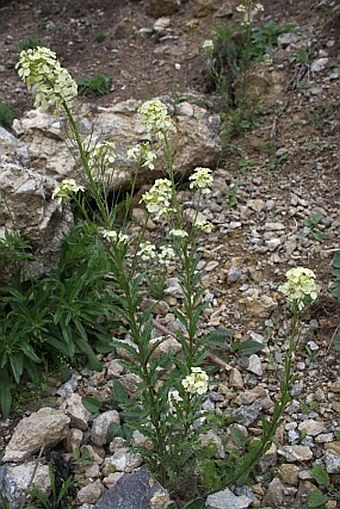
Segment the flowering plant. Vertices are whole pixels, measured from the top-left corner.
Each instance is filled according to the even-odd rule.
[[[145,167],[151,170],[155,170],[155,161],[157,157],[155,153],[152,150],[149,143],[141,143],[136,145],[127,151],[127,155],[128,159],[134,162],[142,167]]]
[[[168,115],[166,106],[159,100],[154,100],[150,101],[145,101],[139,110],[140,115],[141,113],[143,124],[145,125],[147,132],[160,138],[164,138],[167,133],[176,131],[175,127],[169,115]]]
[[[206,393],[208,389],[208,382],[209,378],[205,371],[204,371],[199,367],[191,367],[191,374],[184,378],[181,383],[186,391],[190,394],[194,395],[195,394],[202,395]]]
[[[34,105],[38,108],[45,110],[54,105],[58,110],[65,104],[73,100],[78,94],[78,88],[76,83],[72,78],[68,71],[62,67],[56,57],[56,53],[45,47],[38,47],[34,49],[23,50],[20,54],[20,58],[16,66],[19,75],[29,89],[33,89],[35,93]]]
[[[286,272],[287,282],[279,286],[279,290],[285,295],[287,301],[298,306],[299,310],[302,310],[307,300],[312,301],[317,300],[317,286],[315,281],[316,277],[313,271],[307,268],[301,267],[291,269]]]
[[[76,193],[85,191],[85,188],[77,183],[74,179],[64,179],[54,190],[52,194],[52,198],[54,199],[56,198],[61,204],[62,200],[73,198]]]

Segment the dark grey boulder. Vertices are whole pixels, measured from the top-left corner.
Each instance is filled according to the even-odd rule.
[[[167,505],[169,498],[167,491],[156,481],[154,481],[146,467],[144,467],[137,472],[130,474],[124,474],[119,480],[116,485],[106,491],[96,504],[93,509],[163,509]]]

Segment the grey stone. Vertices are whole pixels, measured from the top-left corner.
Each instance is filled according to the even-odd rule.
[[[229,379],[229,386],[238,389],[243,389],[244,386],[243,381],[242,375],[238,369],[237,368],[233,368],[230,370]]]
[[[52,178],[40,174],[32,168],[28,169],[18,163],[5,162],[1,164],[0,181],[0,186],[2,197],[0,201],[0,238],[4,236],[6,231],[20,233],[31,245],[34,258],[23,263],[23,269],[21,274],[22,280],[27,280],[30,276],[37,277],[47,273],[55,267],[59,259],[59,254],[64,237],[70,230],[73,224],[73,215],[68,205],[60,204],[51,198],[52,193],[58,183]],[[0,281],[8,283],[12,276],[10,264],[6,264],[5,269],[0,272]]]
[[[71,421],[71,426],[79,429],[85,431],[88,427],[88,422],[91,417],[91,413],[83,406],[81,395],[74,393],[65,401],[61,408],[65,410],[65,413],[70,417]]]
[[[253,354],[249,356],[247,370],[255,374],[256,375],[261,376],[263,373],[262,365],[261,360],[257,354]]]
[[[45,449],[55,445],[66,438],[69,426],[70,418],[62,411],[47,407],[45,407],[27,417],[22,419],[16,427],[11,439],[5,450],[5,454],[2,461],[7,462],[18,462],[30,457],[34,453],[39,451],[43,445]]]
[[[240,393],[235,400],[235,403],[239,405],[248,405],[252,403],[257,399],[260,399],[262,404],[262,408],[265,410],[272,408],[274,404],[270,397],[268,389],[258,386],[253,389],[245,391]]]
[[[258,213],[262,212],[265,208],[266,206],[265,202],[261,199],[250,199],[252,200],[248,200],[247,205],[249,208]]]
[[[319,72],[323,70],[328,66],[329,58],[327,57],[321,57],[323,58],[318,58],[314,60],[313,61],[311,64],[311,71],[314,72]]]
[[[72,452],[75,450],[79,449],[81,444],[83,440],[84,435],[82,431],[79,429],[75,428],[71,428],[68,433],[66,439],[66,447],[67,451]]]
[[[274,478],[270,483],[266,494],[264,498],[263,503],[274,508],[282,508],[284,500],[284,486],[279,478]]]
[[[77,386],[77,375],[73,374],[70,380],[61,385],[56,392],[56,394],[62,397],[67,398],[71,396],[74,392]]]
[[[280,35],[277,40],[278,45],[284,47],[284,48],[292,44],[296,43],[299,39],[299,35],[293,32],[288,32]]]
[[[29,487],[35,487],[45,493],[48,492],[51,486],[49,474],[49,466],[40,464],[37,467],[35,460],[24,464],[15,466],[7,465],[0,468],[0,491],[8,500],[12,508],[17,507],[18,502],[26,495]],[[32,482],[32,478],[34,471],[35,473]]]
[[[214,431],[210,430],[209,431],[205,433],[200,435],[200,441],[203,446],[210,445],[214,446],[216,449],[215,457],[218,458],[224,459],[225,457],[225,451],[221,438]]]
[[[247,509],[252,503],[252,499],[245,495],[237,496],[230,490],[227,487],[225,490],[212,494],[207,497],[205,505],[206,509]]]
[[[183,297],[183,291],[176,277],[174,277],[168,279],[167,286],[164,291],[165,296],[166,295],[173,296],[177,298],[179,298]]]
[[[84,143],[94,143],[105,140],[115,144],[117,156],[114,168],[109,168],[110,186],[114,189],[130,185],[133,166],[127,158],[127,150],[137,143],[150,139],[142,122],[138,110],[142,103],[136,100],[131,99],[106,108],[99,107],[93,115],[87,133],[84,137]],[[32,168],[37,172],[61,180],[65,178],[74,178],[79,180],[79,172],[75,163],[70,156],[71,145],[64,142],[64,132],[60,120],[48,114],[33,110],[25,115],[22,119],[14,121],[13,128],[15,132],[27,144],[32,160]],[[173,118],[177,131],[172,140],[175,152],[174,163],[174,172],[180,175],[190,174],[196,166],[215,167],[218,163],[222,148],[222,144],[213,121],[213,117],[204,109],[194,104],[183,103],[174,109]],[[162,173],[164,164],[160,156],[156,162],[156,172],[150,172],[147,168],[139,173],[140,182],[150,182]],[[162,157],[163,150],[156,140],[153,149]],[[89,107],[85,105],[79,114],[86,118]]]
[[[0,163],[10,163],[28,168],[30,167],[30,157],[28,148],[26,144],[19,140],[5,129],[0,126]]]
[[[313,437],[318,435],[326,430],[326,426],[324,422],[318,421],[316,421],[312,419],[308,419],[300,423],[298,427],[299,431],[303,431],[308,435],[309,435]]]
[[[257,399],[250,405],[245,406],[241,406],[236,410],[234,411],[233,415],[236,422],[245,426],[248,426],[254,422],[257,418],[259,414],[262,409],[262,405],[261,400]]]
[[[77,494],[77,501],[81,504],[92,504],[96,503],[99,498],[104,491],[104,487],[99,479],[94,482],[92,482],[80,489]]]
[[[327,472],[330,474],[339,474],[340,470],[340,456],[334,452],[328,449],[325,453],[324,459]]]
[[[231,267],[228,273],[227,280],[230,283],[234,283],[238,281],[241,278],[242,274],[242,273],[239,268],[235,267]]]
[[[333,441],[334,439],[334,433],[332,432],[328,432],[330,433],[322,433],[318,435],[315,439],[315,442],[318,443],[329,443]]]
[[[129,473],[133,472],[137,468],[142,464],[142,458],[140,454],[136,453],[129,452],[128,448],[121,448],[115,452],[112,456],[106,457],[104,463],[104,468],[109,474],[108,470],[110,466],[114,467],[116,471],[119,471]]]
[[[107,433],[110,425],[115,424],[120,425],[120,418],[118,412],[115,410],[110,410],[101,414],[94,419],[92,426],[91,435],[91,439],[93,443],[98,446],[104,446],[107,442]]]
[[[290,446],[285,446],[277,451],[285,457],[288,462],[294,462],[298,461],[303,462],[311,460],[313,456],[311,449],[307,446],[297,445]]]
[[[97,503],[95,504],[94,509],[161,509],[165,508],[169,501],[169,496],[167,492],[158,482],[153,480],[148,470],[145,467],[132,474],[125,474],[120,478],[116,484],[106,491]]]

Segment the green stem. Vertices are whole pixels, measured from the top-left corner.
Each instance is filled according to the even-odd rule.
[[[272,439],[276,432],[287,404],[291,399],[290,394],[293,383],[294,377],[292,374],[292,368],[295,350],[296,350],[298,339],[296,339],[299,314],[298,306],[294,302],[293,309],[293,313],[290,336],[289,337],[289,348],[285,358],[284,377],[284,381],[281,386],[281,394],[279,403],[275,407],[272,419],[267,431],[262,437],[258,448],[255,453],[249,453],[246,457],[241,467],[234,476],[231,477],[230,482],[233,483],[242,478],[245,474],[249,473],[258,462],[269,447]]]
[[[88,162],[88,157],[86,152],[83,146],[82,140],[75,120],[71,110],[65,101],[63,101],[63,106],[71,127],[75,140],[78,150],[81,162],[88,182],[90,186],[91,191],[99,209],[101,216],[101,218],[106,228],[111,228],[110,219],[110,213],[108,207],[107,200],[103,199],[102,195],[99,189],[99,187],[92,174],[92,172]]]
[[[149,400],[150,418],[155,431],[154,449],[158,458],[162,458],[167,454],[165,441],[162,434],[161,425],[161,415],[158,400],[158,396],[152,381],[152,375],[149,368],[149,351],[148,346],[143,339],[143,324],[139,324],[136,314],[136,295],[132,292],[130,283],[132,275],[126,276],[123,258],[115,256],[114,264],[116,268],[116,276],[119,287],[124,293],[126,305],[125,309],[127,313],[130,330],[130,334],[133,341],[137,348],[137,360],[142,370],[142,377],[145,384]],[[166,483],[166,471],[162,461],[158,461],[160,481]]]

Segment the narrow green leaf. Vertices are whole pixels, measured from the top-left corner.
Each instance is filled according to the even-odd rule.
[[[12,401],[12,397],[9,379],[8,379],[6,375],[5,378],[0,378],[0,403],[2,415],[2,417],[6,419],[9,415],[10,413]]]
[[[13,375],[16,383],[19,384],[23,370],[23,356],[21,352],[14,352],[11,358],[10,357],[10,362],[12,370]]]
[[[171,501],[166,505],[165,509],[177,509],[177,508],[176,504],[172,501]]]
[[[200,497],[201,498],[197,498],[187,503],[184,507],[184,509],[204,509],[204,499]]]
[[[22,351],[25,355],[27,357],[33,361],[37,363],[40,363],[41,361],[39,357],[36,354],[31,345],[30,345],[26,343],[21,346],[21,349]]]

